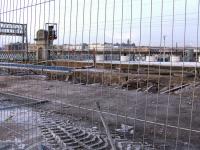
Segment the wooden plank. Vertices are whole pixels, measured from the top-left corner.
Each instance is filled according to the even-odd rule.
[[[186,87],[190,85],[191,84],[185,84],[177,87],[175,87],[171,89],[169,89],[165,91],[161,92],[161,94],[164,94],[177,91],[178,90]]]

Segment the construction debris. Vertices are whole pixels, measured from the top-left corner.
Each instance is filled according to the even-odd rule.
[[[129,133],[130,134],[131,133],[132,135],[133,130],[133,126],[125,125],[126,124],[121,124],[121,128],[119,129],[115,129],[116,132],[121,133]]]
[[[178,90],[186,87],[190,85],[191,84],[186,84],[176,87],[172,88],[162,92],[161,94],[164,94],[174,92]]]
[[[99,102],[96,102],[97,108],[98,108],[100,117],[106,132],[108,138],[111,146],[112,150],[116,150],[116,148],[113,142],[113,140],[110,133],[109,129],[106,123],[102,113],[101,110]]]

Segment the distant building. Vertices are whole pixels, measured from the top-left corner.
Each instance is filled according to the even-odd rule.
[[[136,47],[135,43],[132,43],[132,45],[128,39],[127,43],[115,43],[114,46],[120,48],[132,48]]]
[[[8,51],[11,50],[25,50],[26,45],[22,43],[18,42],[16,43],[10,43],[4,46],[6,51],[7,49]]]
[[[36,52],[37,50],[38,49],[36,44],[28,44],[28,51],[31,52]]]
[[[197,53],[195,52],[200,52],[200,49],[194,48],[194,52]]]
[[[110,51],[115,48],[115,49],[119,47],[117,46],[112,45],[114,44],[108,43],[103,43],[105,44],[98,43],[94,43],[89,45],[89,50],[94,50],[95,49],[97,51]]]
[[[53,46],[49,46],[49,50],[56,51],[63,51],[64,50],[63,45],[51,45]]]
[[[88,50],[88,45],[85,43],[81,44],[75,44],[77,45],[73,44],[64,44],[63,46],[63,50],[66,51],[77,51]]]
[[[37,52],[37,51],[39,48],[37,44],[28,44],[28,51],[31,52]],[[53,46],[49,46],[49,50],[56,51],[62,51],[63,50],[63,46],[61,45],[51,45]]]

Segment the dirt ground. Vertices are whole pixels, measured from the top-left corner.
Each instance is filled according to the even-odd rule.
[[[152,144],[158,149],[163,149],[163,145],[167,149],[171,149],[175,148],[180,149],[200,149],[200,119],[199,115],[200,111],[199,107],[200,103],[198,95],[194,95],[188,90],[181,92],[180,91],[175,94],[153,94],[140,91],[123,89],[118,86],[105,86],[98,84],[83,85],[81,84],[73,84],[70,82],[64,81],[48,80],[43,76],[1,76],[0,80],[1,84],[1,93],[10,93],[38,99],[51,101],[51,105],[44,106],[40,109],[45,109],[73,116],[74,120],[84,120],[84,122],[88,122],[91,126],[102,126],[101,121],[97,112],[96,102],[99,102],[105,118],[113,134],[115,133],[115,129],[120,127],[119,126],[123,123],[134,127],[133,139]],[[196,86],[195,90],[198,91],[200,88]]]

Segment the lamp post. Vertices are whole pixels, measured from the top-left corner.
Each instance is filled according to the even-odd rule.
[[[164,35],[163,37],[164,41],[164,53],[163,58],[163,62],[165,62],[165,44],[166,36]]]

